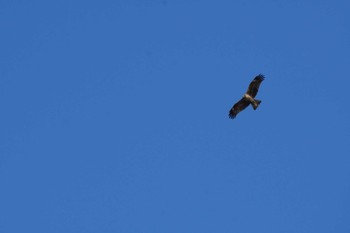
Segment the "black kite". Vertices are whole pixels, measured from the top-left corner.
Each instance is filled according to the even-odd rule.
[[[229,117],[233,119],[234,118],[236,117],[238,113],[245,109],[245,108],[251,104],[254,110],[256,110],[262,101],[254,98],[257,94],[261,83],[264,79],[265,78],[262,74],[258,74],[260,75],[256,76],[249,86],[248,89],[242,98],[235,104],[234,105],[229,112]]]

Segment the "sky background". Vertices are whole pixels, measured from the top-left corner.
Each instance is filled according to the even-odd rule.
[[[251,1],[199,0],[51,1],[37,0],[5,1],[0,2],[0,233],[32,232],[39,233],[115,233],[191,233],[195,232],[286,233],[350,233],[350,100],[349,96],[350,34],[350,1]],[[266,76],[257,97],[263,102],[255,112],[250,106],[232,121],[227,115],[230,108],[243,95],[252,79],[261,72]]]

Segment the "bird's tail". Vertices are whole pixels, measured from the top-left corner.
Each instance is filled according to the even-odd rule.
[[[253,109],[256,110],[260,104],[261,102],[261,100],[255,99],[254,103],[253,101],[252,103]]]

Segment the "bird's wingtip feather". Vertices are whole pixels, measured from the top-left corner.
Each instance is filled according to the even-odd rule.
[[[260,74],[255,77],[263,80],[265,79],[265,76],[262,74]]]
[[[236,115],[230,112],[229,113],[228,115],[230,119],[234,119],[236,116]]]

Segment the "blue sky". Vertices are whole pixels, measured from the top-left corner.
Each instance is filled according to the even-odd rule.
[[[88,232],[174,232],[311,233],[350,233],[350,114],[348,98],[350,53],[350,3],[346,1],[204,1],[186,0],[72,1],[22,1],[0,1],[0,107],[0,231],[5,233],[24,232],[63,232],[67,233]],[[241,98],[251,80],[260,72],[266,76],[257,97],[263,102],[255,112],[249,107],[232,120],[226,115],[234,102]]]

